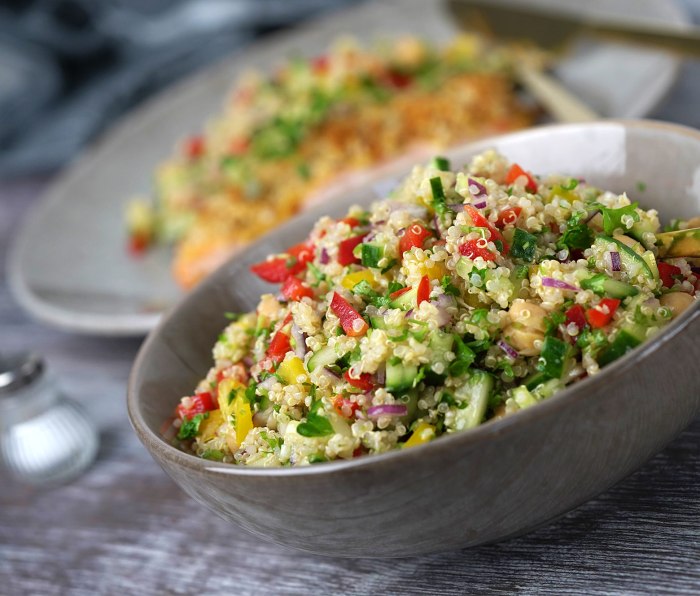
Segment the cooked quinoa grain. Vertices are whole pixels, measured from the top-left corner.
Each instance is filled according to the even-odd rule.
[[[260,466],[304,465],[415,446],[530,407],[577,380],[592,375],[649,338],[696,301],[697,271],[685,258],[661,259],[656,244],[660,226],[657,212],[643,210],[626,195],[603,191],[577,179],[558,175],[536,177],[491,150],[475,157],[464,171],[453,172],[442,157],[415,169],[392,195],[366,209],[354,206],[343,220],[320,219],[305,241],[250,268],[261,279],[282,285],[279,293],[262,295],[257,311],[237,316],[222,333],[213,350],[214,365],[192,394],[181,399],[175,423],[181,446],[202,457],[231,463]],[[675,222],[676,229],[686,229],[686,222]]]

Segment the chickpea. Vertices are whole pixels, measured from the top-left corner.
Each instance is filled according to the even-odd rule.
[[[545,333],[527,328],[519,328],[513,324],[505,329],[503,333],[506,340],[511,345],[523,356],[533,356],[539,354],[539,349],[534,346],[537,340],[543,341]]]
[[[515,299],[509,310],[509,316],[511,321],[519,326],[525,327],[531,330],[544,332],[546,328],[545,319],[547,312],[540,306],[528,301],[521,299]]]
[[[535,345],[536,340],[543,341],[546,327],[545,320],[547,313],[543,308],[531,302],[521,299],[516,299],[511,306],[509,313],[511,324],[504,329],[504,337],[522,356],[531,356],[539,354],[539,350]]]
[[[696,216],[691,218],[687,221],[687,224],[688,228],[693,228],[700,227],[700,216]]]
[[[661,305],[670,309],[672,313],[672,318],[675,318],[687,309],[695,300],[693,296],[684,292],[671,292],[660,297],[659,301]]]

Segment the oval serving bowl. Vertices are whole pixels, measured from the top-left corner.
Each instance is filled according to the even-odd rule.
[[[607,489],[642,464],[686,427],[700,409],[700,388],[695,367],[700,357],[700,308],[696,304],[653,339],[598,374],[573,385],[544,402],[506,418],[408,450],[298,468],[266,469],[246,468],[199,459],[173,448],[159,433],[181,396],[189,394],[211,364],[211,348],[226,322],[223,312],[251,310],[268,286],[247,272],[249,265],[302,239],[320,214],[342,215],[351,203],[370,203],[377,195],[369,187],[295,219],[229,261],[171,311],[147,339],[138,356],[129,382],[128,411],[136,432],[153,457],[187,493],[219,515],[268,540],[321,555],[391,557],[416,555],[499,540],[527,531],[562,514]],[[644,206],[657,208],[663,221],[700,213],[700,132],[674,125],[646,121],[610,122],[543,127],[475,143],[447,152],[455,166],[467,162],[469,157],[491,146],[535,173],[561,173],[583,177],[592,184],[629,194]]]

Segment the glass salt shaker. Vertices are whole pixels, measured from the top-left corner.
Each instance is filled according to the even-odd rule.
[[[96,429],[80,407],[60,393],[42,358],[32,353],[23,352],[14,354],[0,354],[0,455],[5,466],[17,479],[35,485],[56,484],[75,478],[91,464],[95,457],[98,445],[98,437]]]

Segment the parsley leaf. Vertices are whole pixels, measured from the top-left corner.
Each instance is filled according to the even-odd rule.
[[[545,317],[544,321],[545,325],[545,335],[549,336],[555,334],[560,324],[563,324],[566,320],[566,315],[562,312],[556,311],[549,314],[551,315]]]
[[[363,280],[357,284],[352,289],[353,293],[362,296],[368,303],[380,308],[383,306],[389,306],[391,301],[390,298],[379,295],[370,285],[367,281]]]
[[[335,432],[332,425],[328,419],[317,413],[321,406],[321,401],[315,401],[312,405],[309,413],[305,422],[300,423],[297,427],[296,432],[302,436],[309,437],[314,437],[331,435]]]
[[[460,376],[465,374],[473,363],[476,357],[476,355],[472,349],[467,346],[459,335],[454,335],[455,345],[454,351],[455,353],[455,359],[450,364],[448,370],[451,376]]]
[[[605,234],[611,237],[618,228],[624,230],[630,229],[622,223],[623,217],[630,216],[635,223],[641,220],[637,210],[638,203],[635,202],[630,205],[616,209],[612,209],[599,205],[603,218],[603,225]]]
[[[528,262],[531,262],[534,258],[537,245],[537,238],[533,235],[520,228],[515,228],[510,253],[512,257],[518,258]]]
[[[198,434],[201,423],[204,419],[208,417],[208,413],[201,413],[196,415],[189,419],[186,416],[183,420],[177,435],[178,439],[185,440],[192,439]]]
[[[453,284],[450,275],[445,275],[441,280],[441,285],[443,289],[445,294],[448,295],[459,296],[460,294],[459,289]]]
[[[566,223],[566,229],[557,242],[557,248],[562,249],[566,248],[570,249],[578,249],[582,250],[588,248],[592,245],[594,239],[594,235],[592,231],[585,222],[588,216],[588,212],[582,211],[573,214]]]

